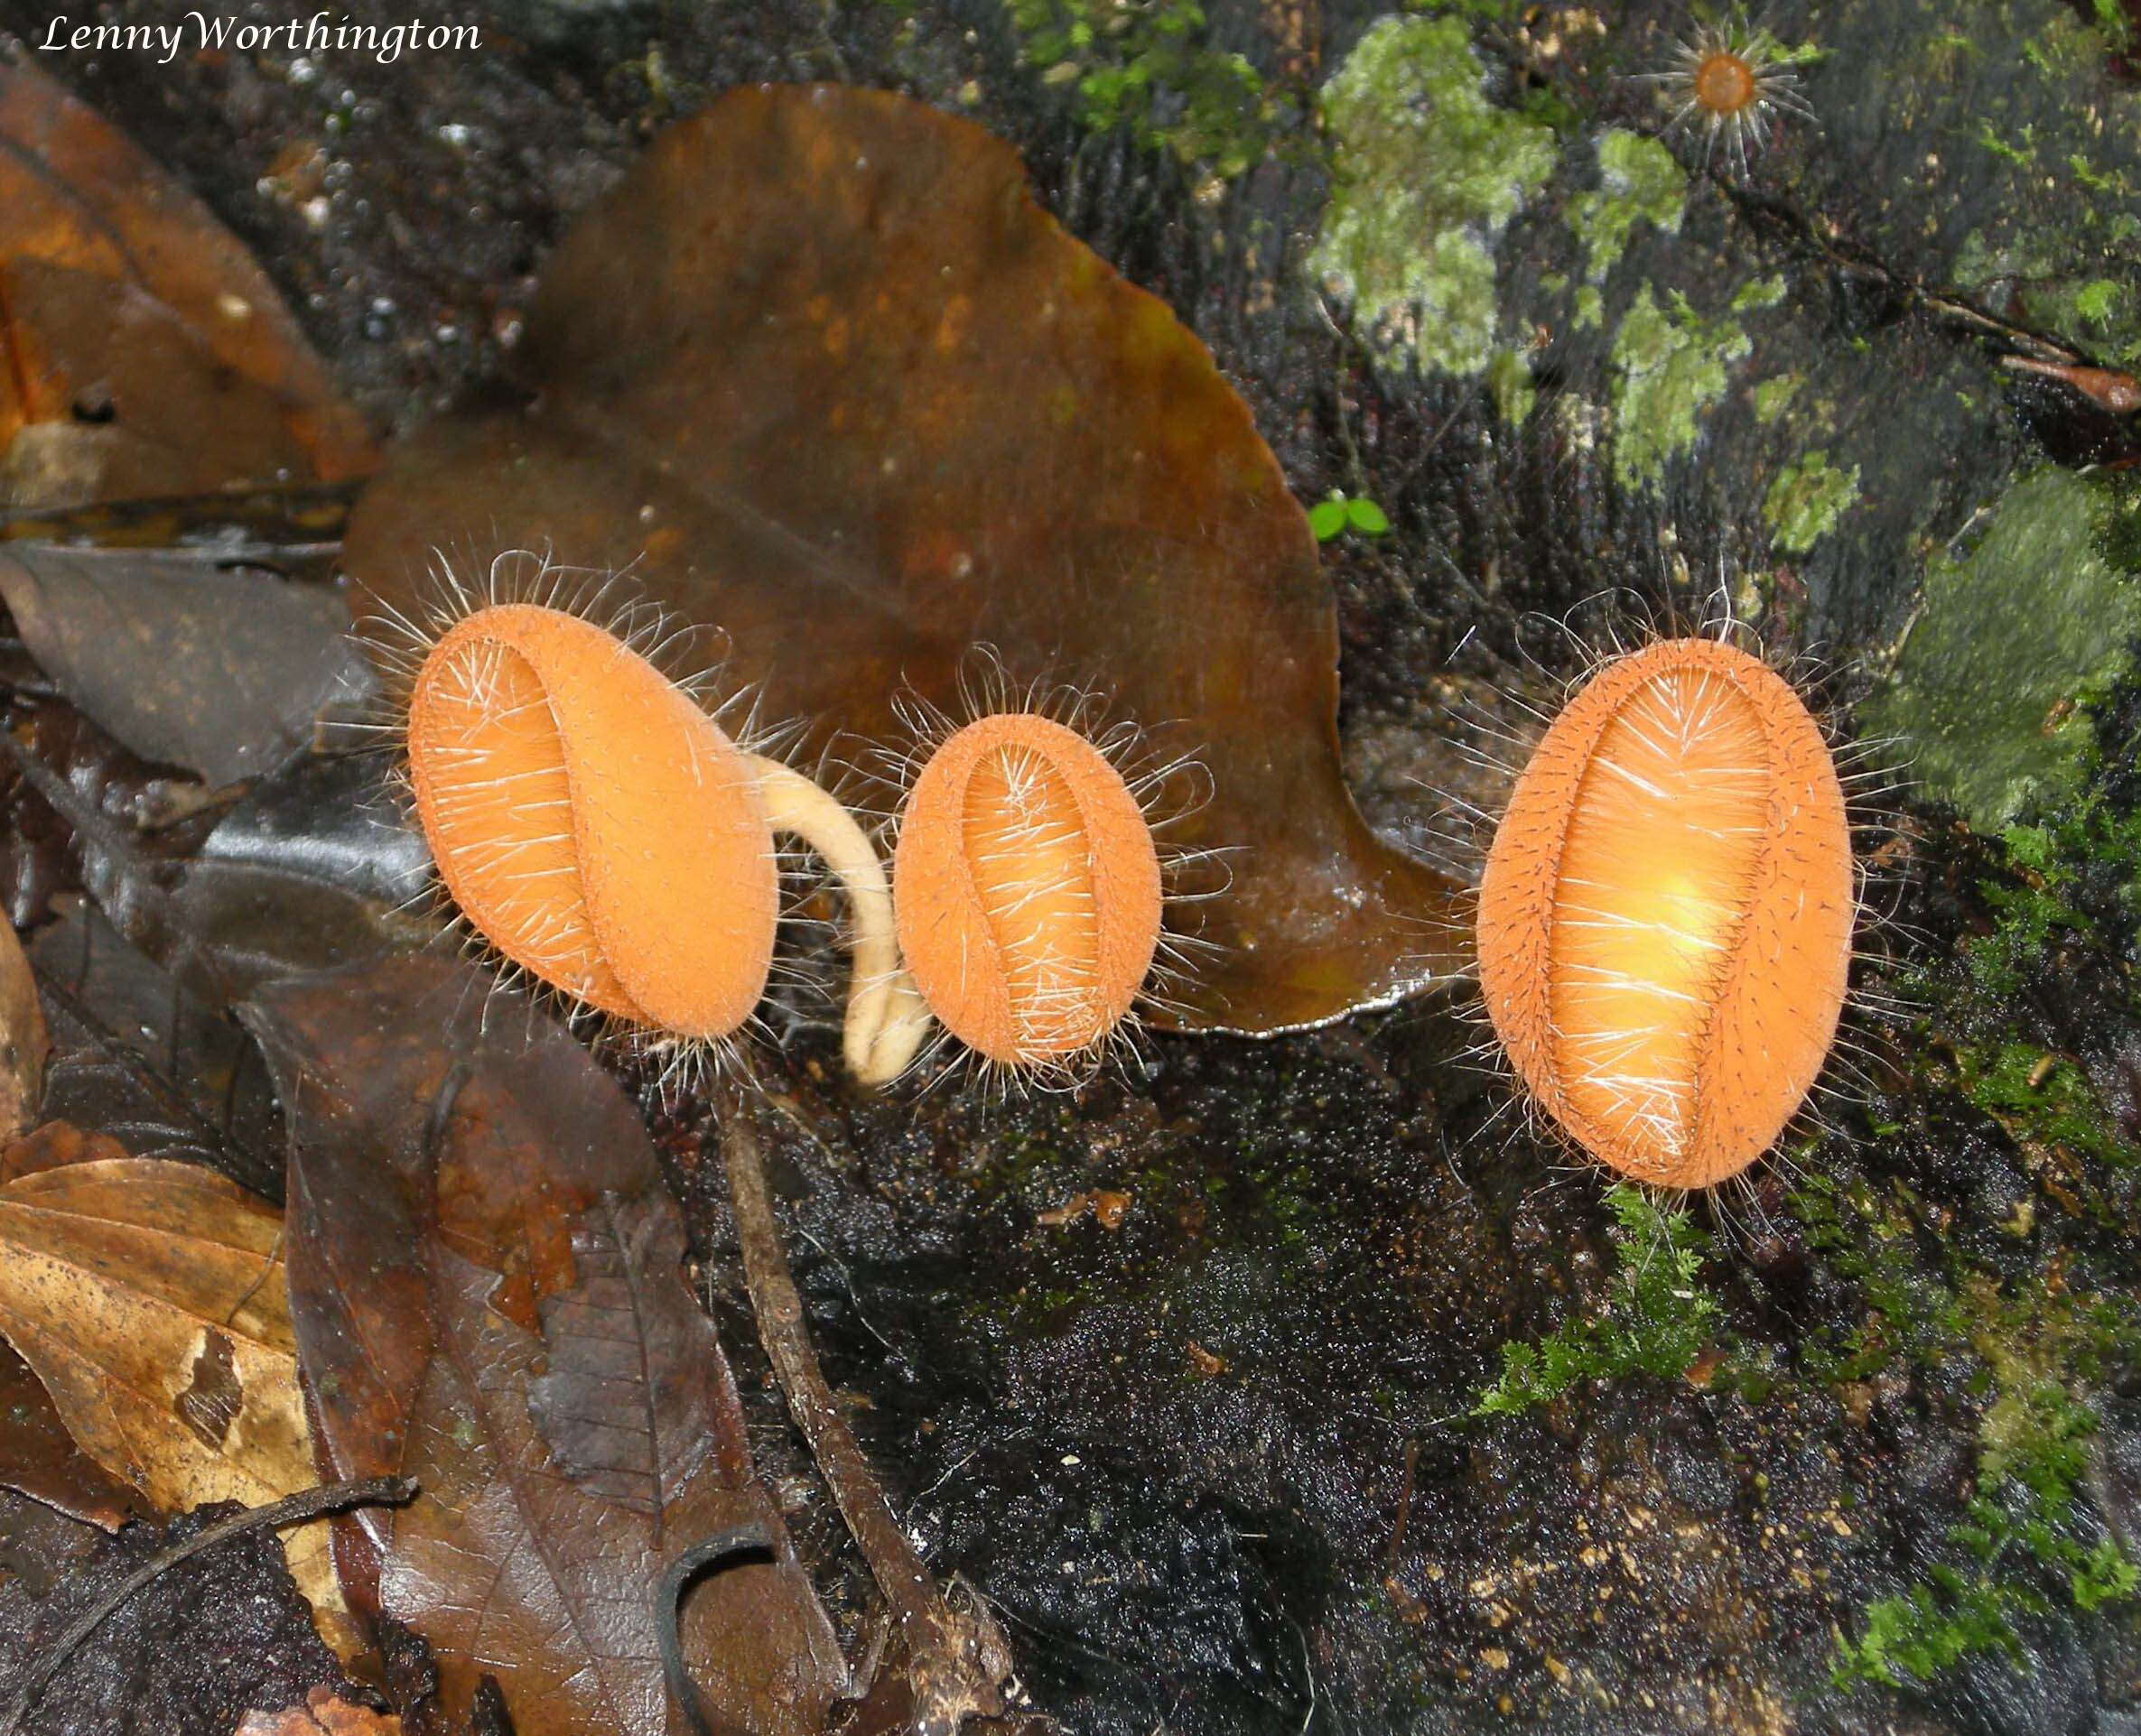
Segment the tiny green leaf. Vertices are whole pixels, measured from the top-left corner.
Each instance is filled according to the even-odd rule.
[[[1345,527],[1348,516],[1347,505],[1343,496],[1336,494],[1316,505],[1309,509],[1308,519],[1312,532],[1319,543],[1327,543],[1338,535]]]
[[[1346,522],[1351,529],[1364,535],[1380,536],[1387,534],[1391,528],[1390,521],[1379,505],[1371,499],[1357,498],[1348,501],[1345,509]]]

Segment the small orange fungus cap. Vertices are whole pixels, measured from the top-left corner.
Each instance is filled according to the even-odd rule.
[[[1755,69],[1744,56],[1719,46],[1704,54],[1695,67],[1691,79],[1692,98],[1701,107],[1713,115],[1727,116],[1739,113],[1755,101],[1760,94],[1760,84]]]
[[[1801,1106],[1830,1048],[1847,986],[1855,905],[1848,816],[1832,758],[1815,722],[1792,687],[1754,656],[1711,639],[1666,640],[1609,663],[1555,719],[1518,782],[1491,850],[1481,890],[1476,952],[1485,1002],[1502,1044],[1533,1096],[1596,1158],[1638,1181],[1680,1189],[1706,1186],[1736,1174],[1762,1155]]]
[[[1128,1013],[1151,966],[1161,927],[1162,880],[1151,833],[1134,794],[1106,757],[1073,729],[1033,713],[987,716],[955,731],[932,756],[908,796],[894,861],[894,896],[899,943],[908,970],[932,1012],[954,1035],[990,1061],[1011,1065],[1073,1056],[1102,1040]]]
[[[417,812],[445,887],[473,925],[507,958],[565,993],[623,1019],[698,1039],[734,1031],[763,994],[779,908],[777,858],[755,779],[741,753],[687,694],[608,631],[556,608],[509,603],[479,608],[454,624],[424,657],[411,693],[406,733]]]

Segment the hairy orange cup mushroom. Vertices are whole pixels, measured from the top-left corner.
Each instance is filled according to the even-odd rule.
[[[1063,1068],[1103,1044],[1131,1014],[1160,948],[1164,902],[1161,864],[1138,793],[1103,751],[1076,730],[1036,712],[986,715],[952,732],[927,759],[907,795],[894,860],[894,897],[900,949],[921,998],[949,1031],[986,1061],[1012,1068]]]
[[[416,642],[404,726],[415,810],[445,888],[471,925],[508,961],[574,999],[623,1021],[693,1043],[717,1044],[740,1028],[766,990],[781,904],[776,831],[803,836],[847,887],[853,915],[854,970],[846,1028],[846,1057],[863,1079],[880,1083],[904,1068],[926,1023],[898,968],[889,884],[877,852],[851,814],[818,785],[782,764],[738,747],[689,692],[616,634],[569,608],[535,601],[475,601],[459,586],[437,632],[400,624]]]
[[[759,784],[747,758],[689,696],[602,627],[560,609],[512,602],[479,608],[447,629],[421,665],[410,695],[406,741],[416,809],[444,886],[472,924],[509,960],[572,997],[622,1019],[699,1039],[725,1037],[743,1022],[764,993],[779,908],[777,861]]]
[[[1787,113],[1811,124],[1817,117],[1801,93],[1800,79],[1781,46],[1764,32],[1736,24],[1703,26],[1678,46],[1671,67],[1661,72],[1638,75],[1634,81],[1657,86],[1673,107],[1667,131],[1702,130],[1706,164],[1721,143],[1740,173],[1746,173],[1752,156],[1768,144],[1773,114]]]
[[[1758,659],[1718,640],[1665,640],[1607,663],[1553,721],[1521,776],[1496,833],[1482,883],[1476,939],[1486,1011],[1505,1052],[1534,1099],[1596,1158],[1639,1181],[1685,1190],[1736,1175],[1771,1146],[1807,1096],[1832,1044],[1846,993],[1857,904],[1845,797],[1826,741],[1798,693]]]

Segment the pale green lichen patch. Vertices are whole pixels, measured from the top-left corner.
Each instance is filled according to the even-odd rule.
[[[1818,539],[1833,529],[1840,516],[1859,497],[1860,472],[1857,464],[1847,469],[1832,466],[1826,451],[1815,449],[1801,455],[1777,476],[1765,496],[1762,511],[1778,550],[1793,554],[1805,554]]]
[[[1484,91],[1485,72],[1461,19],[1388,18],[1373,26],[1324,89],[1323,108],[1330,135],[1334,190],[1308,268],[1350,306],[1359,325],[1374,330],[1423,367],[1461,375],[1477,375],[1494,359],[1498,325],[1494,247],[1509,220],[1550,175],[1558,153],[1551,128],[1492,104]]]
[[[1687,183],[1685,174],[1665,146],[1656,140],[1618,128],[1607,131],[1598,144],[1600,186],[1578,196],[1570,203],[1569,224],[1584,256],[1584,273],[1591,284],[1601,283],[1622,257],[1638,224],[1648,223],[1662,233],[1677,233],[1681,223]],[[1597,312],[1592,305],[1578,309],[1579,323],[1596,323]]]
[[[1784,374],[1760,382],[1753,388],[1753,403],[1757,422],[1765,424],[1773,422],[1783,414],[1804,383],[1802,377],[1794,374]]]
[[[1505,348],[1495,351],[1485,370],[1485,381],[1503,422],[1513,427],[1522,424],[1536,402],[1537,392],[1529,365],[1520,352]]]
[[[1624,486],[1633,487],[1656,484],[1669,459],[1693,447],[1703,412],[1727,394],[1729,366],[1750,354],[1752,341],[1735,316],[1782,299],[1782,285],[1774,280],[1762,280],[1742,288],[1724,317],[1705,318],[1677,291],[1662,306],[1647,283],[1638,292],[1615,334],[1609,357],[1615,376],[1612,395],[1615,472]]]
[[[2073,702],[2101,690],[2127,666],[2127,642],[2141,630],[2141,594],[2111,570],[2099,552],[2096,529],[2101,502],[2090,483],[2066,472],[2047,470],[2019,482],[2006,493],[1977,545],[1963,557],[1938,560],[1926,575],[1922,613],[1907,636],[1891,684],[1862,708],[1861,722],[1871,733],[1898,736],[1920,788],[1932,798],[1950,800],[1979,831],[1997,831],[2033,800],[2052,800],[2071,787],[2090,739],[2089,727]]]

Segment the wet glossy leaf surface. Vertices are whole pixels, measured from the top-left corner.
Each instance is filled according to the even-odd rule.
[[[322,1468],[339,1476],[405,1472],[420,1479],[424,1495],[402,1513],[368,1513],[344,1564],[354,1594],[423,1631],[441,1655],[450,1704],[464,1702],[480,1669],[495,1673],[521,1729],[631,1736],[687,1728],[664,1694],[652,1592],[668,1562],[714,1533],[757,1523],[777,1540],[777,1557],[729,1567],[686,1592],[684,1653],[712,1713],[759,1736],[814,1732],[845,1676],[824,1615],[785,1544],[777,1510],[751,1476],[740,1412],[719,1342],[683,1279],[684,1230],[633,1107],[567,1033],[465,965],[419,956],[286,983],[265,991],[252,1015],[293,1113],[289,1232],[293,1308],[306,1379],[317,1397]]]
[[[332,590],[292,576],[284,568],[326,577],[318,552],[164,552],[84,550],[17,542],[0,551],[0,591],[27,646],[51,678],[84,712],[144,758],[182,766],[218,786],[265,772],[312,742],[317,719],[330,707],[355,702],[366,684],[364,673],[344,632],[346,614]]]
[[[0,511],[210,491],[287,479],[336,480],[368,469],[372,455],[362,423],[343,405],[264,273],[198,200],[102,119],[30,66],[0,62]]]
[[[882,93],[816,88],[740,90],[659,138],[621,188],[582,220],[547,266],[525,347],[527,407],[450,417],[403,444],[353,516],[347,562],[360,580],[405,608],[420,594],[434,546],[480,566],[506,540],[576,564],[634,568],[628,583],[731,638],[737,679],[764,682],[768,713],[880,743],[900,738],[889,706],[904,682],[954,714],[961,663],[973,645],[991,644],[1019,683],[1044,675],[1103,691],[1167,751],[1194,751],[1209,771],[1213,799],[1174,835],[1185,846],[1224,849],[1233,887],[1202,914],[1218,953],[1187,992],[1189,1023],[1264,1030],[1329,1018],[1357,1004],[1389,1001],[1449,968],[1445,885],[1370,834],[1347,795],[1336,749],[1336,607],[1305,520],[1242,402],[1166,304],[1128,284],[1031,201],[1016,153],[970,125]]]
[[[148,1507],[140,1495],[79,1450],[34,1370],[10,1347],[0,1357],[0,1481],[60,1511],[108,1530],[144,1514]]]

